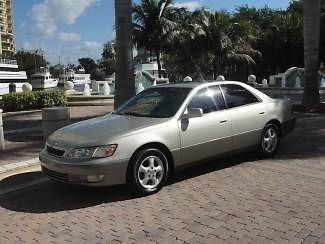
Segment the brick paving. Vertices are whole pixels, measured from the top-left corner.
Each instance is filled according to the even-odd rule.
[[[176,175],[175,179],[159,193],[147,197],[139,198],[132,196],[124,186],[93,189],[56,184],[49,181],[9,194],[0,196],[0,243],[242,243],[325,243],[325,117],[299,119],[296,131],[283,140],[279,154],[273,159],[261,159],[249,153],[213,161]],[[19,175],[7,179],[7,183],[23,176]],[[40,173],[33,173],[35,178],[41,177]]]

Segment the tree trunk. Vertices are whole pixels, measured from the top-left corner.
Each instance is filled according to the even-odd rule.
[[[116,108],[133,96],[134,96],[135,92],[135,85],[133,65],[132,40],[132,4],[131,0],[115,0],[115,10],[116,36],[116,63],[115,90],[114,108]]]
[[[158,66],[158,70],[159,78],[162,78],[162,70],[160,56],[160,51],[156,51],[157,62]]]
[[[302,102],[305,108],[308,109],[316,107],[320,104],[319,87],[318,75],[319,61],[319,50],[320,28],[320,6],[321,0],[303,0],[304,18],[304,55],[305,77],[305,82],[303,98]]]

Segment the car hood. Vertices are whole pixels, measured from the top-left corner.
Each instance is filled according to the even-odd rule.
[[[114,114],[110,114],[104,116],[79,122],[62,128],[53,133],[48,139],[47,143],[54,146],[66,148],[73,148],[78,147],[93,146],[104,145],[108,143],[116,143],[111,140],[117,137],[127,135],[125,134],[131,133],[149,126],[161,123],[169,119],[124,116]]]

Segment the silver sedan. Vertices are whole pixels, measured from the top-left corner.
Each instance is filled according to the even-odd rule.
[[[60,129],[53,133],[46,142],[45,148],[41,151],[39,156],[43,171],[49,178],[63,182],[95,186],[113,185],[126,183],[140,194],[149,194],[159,191],[166,182],[171,172],[185,168],[198,162],[213,158],[230,153],[235,153],[240,151],[254,149],[266,157],[271,157],[277,152],[281,138],[291,131],[295,125],[295,118],[292,111],[292,105],[288,100],[274,99],[243,83],[237,82],[226,81],[222,82],[202,82],[180,83],[156,86],[142,92],[128,101],[118,109],[107,115],[73,124]]]

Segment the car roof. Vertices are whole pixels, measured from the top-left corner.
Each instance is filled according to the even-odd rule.
[[[190,82],[179,82],[164,84],[157,85],[156,87],[170,87],[185,88],[189,88],[193,89],[200,86],[208,85],[212,85],[229,84],[246,84],[241,82],[235,81],[192,81]]]

